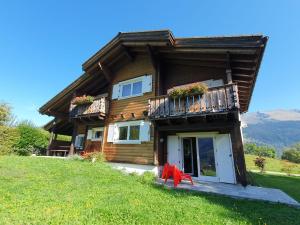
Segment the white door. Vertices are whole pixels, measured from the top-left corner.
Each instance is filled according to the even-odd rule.
[[[236,183],[234,165],[233,161],[232,148],[231,142],[229,134],[221,134],[217,135],[215,140],[216,146],[216,152],[217,172],[218,176],[220,180],[220,182],[229,183]]]
[[[168,163],[173,164],[174,164],[180,169],[182,169],[182,157],[181,150],[179,144],[179,137],[174,135],[175,136],[168,136],[167,139],[167,159]]]

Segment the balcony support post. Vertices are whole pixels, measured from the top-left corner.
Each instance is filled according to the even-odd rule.
[[[232,84],[232,72],[230,62],[230,54],[231,53],[227,52],[227,64],[226,68],[227,82],[228,84]]]

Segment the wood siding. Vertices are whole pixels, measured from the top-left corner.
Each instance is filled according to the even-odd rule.
[[[168,63],[163,66],[162,77],[163,75],[162,84],[162,90],[163,88],[162,94],[167,94],[167,90],[175,86],[177,86],[206,80],[213,79],[217,80],[218,79],[223,79],[224,83],[227,83],[225,69],[223,68],[210,68],[195,66],[174,64]]]
[[[151,129],[150,136],[150,142],[143,142],[140,144],[115,144],[107,142],[107,138],[108,124],[116,122],[138,120],[142,120],[146,119],[142,112],[148,109],[148,102],[149,98],[154,97],[155,83],[155,71],[148,56],[137,56],[134,61],[121,68],[114,76],[112,83],[113,85],[119,82],[138,77],[147,74],[152,74],[152,92],[145,93],[144,95],[121,100],[110,100],[109,113],[105,125],[103,151],[108,161],[122,162],[144,164],[154,164],[154,160],[153,129]],[[110,94],[110,99],[111,99],[111,92]],[[123,119],[121,116],[123,113]],[[134,114],[134,117],[131,115]]]

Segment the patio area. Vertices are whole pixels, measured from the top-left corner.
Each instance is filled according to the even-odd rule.
[[[184,190],[202,192],[228,196],[228,197],[245,199],[266,201],[276,203],[281,203],[289,205],[295,207],[300,208],[300,203],[288,195],[284,192],[278,189],[253,186],[249,185],[246,187],[239,185],[230,184],[213,182],[201,181],[194,181],[194,185],[191,185],[188,181],[183,181],[175,188]],[[164,180],[160,178],[155,182],[159,185],[164,185],[168,188],[174,188],[173,180],[168,180],[166,184],[164,184]]]

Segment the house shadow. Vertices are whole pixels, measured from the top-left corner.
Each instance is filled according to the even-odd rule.
[[[224,209],[226,209],[226,214],[225,216],[223,209],[221,213],[217,211],[211,213],[216,213],[216,216],[224,217],[224,221],[231,219],[238,222],[242,218],[246,224],[299,224],[300,220],[300,209],[295,208],[290,206],[278,203],[273,203],[264,201],[235,198],[230,197],[213,193],[206,193],[193,190],[187,190],[171,188],[166,186],[154,183],[150,186],[155,189],[167,196],[169,195],[175,199],[175,205],[176,203],[180,204],[182,198],[186,198],[193,197],[199,198],[199,211],[203,206],[201,205],[202,201],[219,206]]]

